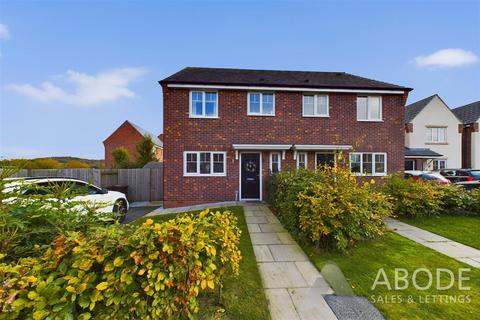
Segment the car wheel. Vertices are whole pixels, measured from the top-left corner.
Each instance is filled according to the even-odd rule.
[[[118,220],[119,222],[123,222],[125,219],[127,212],[127,206],[125,201],[123,200],[117,200],[114,205],[113,208],[113,212],[118,214]]]

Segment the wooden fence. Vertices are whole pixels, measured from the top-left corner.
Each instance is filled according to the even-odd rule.
[[[155,169],[143,168],[141,169],[27,169],[21,170],[15,175],[18,177],[65,177],[78,179],[86,181],[103,188],[108,188],[114,186],[128,186],[128,191],[127,198],[131,201],[163,201],[163,168]]]

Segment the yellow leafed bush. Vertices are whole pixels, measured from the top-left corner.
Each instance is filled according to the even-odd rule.
[[[4,263],[0,264],[0,301],[1,319],[43,319],[47,318],[72,319],[166,319],[192,318],[199,309],[197,298],[202,291],[221,287],[224,274],[238,274],[241,254],[238,248],[240,233],[235,216],[229,212],[211,212],[207,210],[197,215],[186,214],[160,224],[148,220],[140,226],[116,226],[100,228],[94,233],[86,235],[76,232],[59,236],[42,257],[35,259],[23,259],[15,266]]]

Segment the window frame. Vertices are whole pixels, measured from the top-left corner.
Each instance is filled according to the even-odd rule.
[[[443,170],[447,168],[447,159],[434,159],[432,162],[432,167],[433,171],[438,171]],[[436,170],[435,168],[435,163],[440,163],[440,162],[444,163],[443,169],[439,164]]]
[[[274,117],[275,115],[275,93],[266,91],[267,92],[248,92],[247,97],[247,115],[250,116],[259,116]],[[271,114],[264,114],[263,111],[263,95],[265,94],[272,95],[273,103],[273,113]],[[259,99],[260,105],[260,111],[259,113],[255,113],[250,111],[250,96],[253,94],[259,94],[260,96],[260,101]]]
[[[305,93],[302,96],[302,117],[323,118],[328,118],[329,116],[329,96],[330,95],[326,94]],[[314,98],[314,102],[313,106],[314,110],[314,114],[312,115],[306,115],[305,112],[305,102],[304,100],[305,96],[313,96]],[[317,107],[318,97],[320,96],[325,96],[326,98],[326,108],[327,106],[326,114],[318,114],[316,113]]]
[[[281,166],[282,158],[281,160],[282,155],[281,152],[270,152],[269,159],[269,169],[270,173],[274,173],[272,169],[273,165],[273,155],[277,155],[278,157],[278,172],[282,171],[281,170]]]
[[[191,118],[212,119],[216,119],[218,118],[219,108],[218,100],[219,98],[219,94],[217,90],[190,90],[189,95],[189,117]],[[215,93],[216,95],[216,99],[215,104],[216,102],[215,115],[213,116],[206,116],[206,94],[208,93]],[[195,115],[193,112],[193,93],[202,93],[202,115]]]
[[[353,152],[349,154],[349,167],[352,174],[352,175],[361,176],[386,176],[388,173],[387,165],[388,165],[387,153],[385,152]],[[371,154],[372,156],[372,173],[370,174],[364,174],[363,171],[363,155],[365,154]],[[377,173],[375,169],[376,165],[376,155],[383,155],[384,157],[384,172],[382,173]],[[360,155],[360,173],[351,171],[352,167],[352,155]]]
[[[225,151],[184,151],[183,160],[183,176],[190,177],[212,177],[210,176],[218,177],[222,177],[227,175],[227,156]],[[210,173],[200,173],[200,153],[210,153]],[[223,154],[223,173],[213,173],[214,167],[214,154]],[[187,154],[196,154],[196,164],[197,164],[195,173],[187,172]]]
[[[427,126],[426,129],[426,143],[431,144],[443,144],[448,143],[447,134],[447,127],[445,126]],[[440,129],[444,130],[444,140],[440,140],[438,139],[440,135],[439,136],[440,130],[439,132]],[[433,130],[437,130],[437,141],[433,140]]]
[[[299,169],[300,169],[299,162],[300,164],[300,161],[299,156],[301,155],[305,155],[305,165],[304,169],[308,169],[308,152],[297,152],[296,159],[296,168]]]
[[[380,95],[357,95],[356,106],[356,113],[357,121],[362,122],[383,122],[383,97]],[[380,102],[379,109],[380,107],[380,114],[378,119],[374,118],[370,118],[370,102],[369,104],[370,98],[379,98]],[[358,114],[358,98],[367,98],[367,118],[365,119],[359,119]]]

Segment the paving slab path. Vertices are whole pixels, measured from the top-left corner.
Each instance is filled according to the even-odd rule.
[[[394,232],[400,235],[441,253],[476,268],[480,268],[480,250],[471,247],[451,240],[436,234],[394,219],[388,219],[387,224]]]
[[[309,260],[307,256],[291,237],[266,205],[260,204],[243,204],[248,228],[268,301],[272,320],[336,320],[337,318],[325,301],[324,296],[334,293],[321,274]]]

